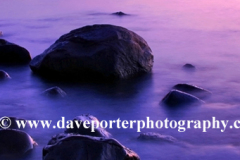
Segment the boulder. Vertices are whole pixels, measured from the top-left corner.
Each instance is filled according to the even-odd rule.
[[[148,132],[146,133],[141,133],[138,137],[139,140],[154,141],[168,142],[173,143],[178,142],[178,140],[177,139],[173,137],[168,135],[164,135],[157,133],[152,132]]]
[[[33,141],[33,140],[28,134],[24,132],[19,130],[9,129],[3,129],[5,130],[0,130],[0,157],[7,156],[20,156],[33,149],[36,144],[37,146],[37,143]]]
[[[207,98],[211,96],[211,92],[207,90],[197,86],[189,84],[178,84],[176,85],[172,88],[183,92],[184,92],[188,93],[197,97],[201,99]]]
[[[100,127],[100,123],[98,119],[95,117],[91,115],[87,114],[83,114],[83,115],[78,116],[73,119],[74,124],[73,126],[74,128],[67,129],[66,128],[65,133],[72,133],[84,135],[99,137],[103,137],[107,138],[111,136],[111,134],[109,133],[104,129]],[[91,124],[86,124],[86,126],[87,128],[84,127],[83,124],[86,121],[91,122],[89,123]],[[94,124],[94,132],[92,132],[92,125],[91,123],[95,123]],[[79,125],[80,123],[80,127],[79,128],[76,124],[76,122],[77,120]]]
[[[39,73],[44,76],[50,77],[51,76],[59,76],[64,79],[71,77],[73,80],[75,77],[83,79],[96,79],[98,80],[102,78],[107,79],[125,79],[141,73],[151,72],[153,64],[153,57],[152,52],[146,41],[142,37],[131,31],[122,27],[110,25],[95,25],[91,26],[87,26],[71,31],[71,32],[60,37],[57,41],[41,54],[37,56],[30,62],[30,66],[33,72]]]
[[[122,16],[129,15],[123,12],[119,11],[119,12],[112,13],[113,15]]]
[[[49,97],[58,97],[62,98],[66,96],[67,96],[66,92],[65,92],[60,88],[56,86],[55,87],[51,87],[51,88],[45,90],[42,94],[43,95]]]
[[[3,39],[0,39],[0,64],[27,64],[31,61],[31,57],[29,52],[24,48],[20,46],[13,43],[11,43]]]
[[[203,101],[196,97],[190,94],[177,90],[171,90],[162,100],[162,102],[168,106],[178,106],[194,104],[200,105],[200,104],[204,103]]]
[[[11,79],[10,75],[6,72],[2,70],[0,70],[0,80],[4,80]]]
[[[54,137],[49,141],[48,145],[43,148],[43,160],[140,160],[139,156],[133,151],[127,148],[114,139],[108,139],[97,137],[86,136],[82,135],[66,134],[60,134]]]

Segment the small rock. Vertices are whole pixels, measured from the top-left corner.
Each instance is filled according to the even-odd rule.
[[[178,106],[194,104],[199,104],[197,105],[204,103],[203,101],[196,97],[190,94],[177,90],[171,90],[162,100],[163,103],[169,106]]]
[[[98,129],[96,126],[101,124],[98,123],[100,123],[98,119],[95,117],[91,115],[87,114],[86,115],[82,115],[74,118],[73,121],[73,122],[78,121],[80,125],[81,124],[79,128],[77,127],[76,123],[74,123],[74,127],[73,129],[69,129],[65,130],[65,133],[74,133],[84,135],[86,135],[98,137],[103,137],[107,138],[110,137],[111,134],[109,133],[104,129],[99,126]],[[84,128],[83,124],[85,121],[89,121],[91,123],[85,126],[90,127],[88,128]],[[94,124],[95,128],[93,133],[92,131],[92,127],[91,122],[93,121],[95,125]]]
[[[196,69],[194,65],[188,63],[184,65],[183,66],[184,69],[188,69],[195,70]]]
[[[112,13],[113,15],[122,16],[129,15],[124,13],[124,12],[119,11],[119,12]]]
[[[3,34],[1,30],[0,33],[0,37],[4,35]]]
[[[51,88],[50,88],[44,91],[42,94],[48,97],[62,97],[62,98],[68,95],[60,88],[56,86]]]
[[[0,157],[5,156],[20,156],[33,149],[36,144],[37,146],[37,143],[25,132],[19,130],[9,129],[3,129],[5,130],[0,130]]]
[[[27,64],[31,61],[31,57],[29,52],[24,48],[13,43],[11,43],[3,39],[0,39],[0,64]]]
[[[158,140],[156,141],[161,141],[173,143],[178,141],[177,139],[173,137],[168,135],[164,135],[157,133],[152,132],[148,132],[146,133],[141,133],[138,138],[140,140],[147,140],[154,141]]]
[[[127,148],[114,139],[108,139],[97,137],[86,136],[82,135],[66,134],[59,134],[52,138],[55,140],[50,140],[50,141],[47,146],[46,145],[43,149],[43,160],[140,160],[139,156],[133,151]]]
[[[207,98],[211,96],[211,92],[207,90],[194,85],[188,84],[178,84],[176,85],[172,88],[183,92],[184,92],[188,93],[197,97],[201,99]]]
[[[2,80],[11,79],[10,75],[6,72],[2,70],[0,70],[0,80]]]

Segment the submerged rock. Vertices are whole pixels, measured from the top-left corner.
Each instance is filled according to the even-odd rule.
[[[139,156],[133,151],[127,148],[114,139],[107,139],[103,138],[86,136],[82,135],[64,134],[59,134],[54,137],[49,141],[48,145],[43,148],[43,160],[140,160]]]
[[[187,63],[184,65],[183,66],[184,69],[188,69],[195,70],[196,68],[194,65]]]
[[[29,52],[24,48],[20,46],[13,43],[11,43],[3,39],[0,39],[0,64],[27,64],[31,61],[31,57]]]
[[[4,80],[11,79],[10,75],[6,72],[2,70],[0,70],[0,80]]]
[[[67,96],[66,92],[65,92],[60,88],[56,86],[45,90],[42,94],[43,95],[49,97],[62,97],[62,98],[66,96]]]
[[[74,127],[73,129],[69,129],[65,130],[65,133],[74,133],[84,135],[99,137],[104,137],[106,138],[110,137],[111,134],[109,133],[104,129],[100,127],[100,123],[98,119],[92,115],[86,114],[87,115],[82,115],[74,118],[73,121],[74,125],[72,126]],[[83,124],[86,121],[90,122],[90,124],[85,123],[87,128],[84,127]],[[94,121],[94,132],[92,132],[93,128],[91,123],[93,123]],[[76,120],[80,125],[79,128],[76,124]]]
[[[211,96],[211,92],[207,90],[194,85],[188,84],[178,84],[176,85],[172,88],[183,92],[184,92],[188,93],[197,97],[201,99],[203,99]]]
[[[20,156],[24,154],[33,149],[36,144],[37,146],[37,143],[33,141],[33,139],[26,133],[22,131],[18,130],[11,129],[7,129],[5,130],[0,130],[0,157],[7,156],[11,156],[15,157],[16,156]]]
[[[141,37],[135,33],[122,27],[110,25],[95,25],[91,26],[87,26],[71,31],[71,32],[60,37],[57,41],[41,54],[37,56],[31,61],[30,66],[33,72],[39,73],[48,77],[53,76],[59,76],[63,79],[79,78],[84,79],[98,79],[102,78],[113,79],[124,79],[142,73],[151,72],[153,64],[153,57],[152,52],[146,41]]]
[[[180,106],[185,105],[196,104],[198,105],[204,103],[203,101],[196,97],[192,95],[181,91],[175,90],[171,90],[162,100],[163,103],[169,106]]]
[[[129,15],[123,12],[119,11],[119,12],[112,13],[113,15],[122,16]]]
[[[141,133],[138,137],[139,140],[143,140],[154,141],[160,141],[174,143],[174,142],[178,142],[178,141],[177,139],[173,137],[168,135],[164,135],[157,133],[152,132],[148,132],[146,133]]]

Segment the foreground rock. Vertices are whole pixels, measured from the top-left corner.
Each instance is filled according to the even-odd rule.
[[[60,98],[58,97],[63,98],[68,95],[65,93],[67,92],[65,92],[60,88],[56,86],[51,88],[50,88],[46,90],[41,94],[48,97],[55,97]]]
[[[79,127],[78,127],[75,122],[73,126],[74,128],[72,129],[68,129],[64,132],[67,133],[72,133],[84,135],[99,137],[104,137],[106,138],[110,137],[111,134],[109,133],[104,129],[100,127],[100,123],[98,119],[92,115],[86,114],[87,115],[82,115],[74,118],[73,121],[78,121]],[[83,125],[86,121],[90,122],[90,124],[85,123],[87,128],[86,129]],[[91,123],[93,123],[94,125],[94,129],[92,127]],[[93,133],[92,130],[94,130],[95,131]]]
[[[24,48],[13,43],[11,43],[3,39],[0,39],[0,64],[27,64],[31,61],[31,57],[29,52]]]
[[[148,132],[146,133],[141,133],[138,138],[140,140],[155,141],[167,142],[174,143],[179,141],[177,139],[173,137],[168,135],[164,135],[157,133],[152,132]]]
[[[13,157],[17,156],[21,156],[31,150],[32,150],[35,145],[37,145],[37,143],[33,141],[33,139],[26,133],[22,131],[11,129],[13,130],[7,129],[5,130],[0,130],[0,157],[9,156]]]
[[[114,139],[109,139],[79,135],[67,134],[60,134],[54,137],[49,141],[48,145],[43,148],[43,160],[140,160],[139,156],[136,153],[129,149],[124,146]]]
[[[0,70],[0,80],[4,80],[11,79],[10,75],[6,72],[2,70]]]
[[[92,26],[87,26],[71,31],[71,32],[60,37],[57,41],[41,54],[37,56],[31,61],[30,66],[33,72],[39,73],[46,76],[61,76],[61,78],[65,78],[76,77],[84,79],[96,79],[103,78],[124,79],[142,73],[151,72],[153,64],[153,57],[152,52],[146,41],[141,37],[135,33],[122,27],[110,25],[94,25]]]
[[[196,97],[187,93],[181,91],[175,90],[171,90],[162,100],[163,103],[169,106],[178,106],[194,104],[199,105],[205,102],[203,102],[203,101]]]
[[[201,99],[207,98],[211,96],[211,92],[207,90],[194,85],[188,84],[178,84],[174,86],[173,89],[174,89],[188,93],[197,97]]]

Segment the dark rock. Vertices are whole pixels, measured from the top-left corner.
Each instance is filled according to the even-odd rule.
[[[1,30],[0,33],[0,37],[4,35],[3,34]]]
[[[113,139],[108,139],[81,135],[65,134],[60,134],[56,136],[48,143],[48,145],[43,148],[43,160],[140,160],[139,156],[136,153],[122,145],[117,140]]]
[[[142,73],[151,72],[153,64],[153,57],[152,52],[146,41],[141,37],[135,33],[122,27],[110,25],[95,25],[91,26],[87,26],[71,31],[71,32],[60,37],[57,41],[41,54],[37,56],[30,62],[30,66],[33,72],[39,73],[48,77],[51,76],[61,76],[61,78],[71,77],[85,79],[98,79],[102,78],[107,79],[123,79]]]
[[[20,156],[24,154],[33,149],[36,144],[37,146],[37,143],[33,141],[33,139],[26,133],[19,130],[8,129],[4,130],[0,130],[0,157],[5,156]]]
[[[27,64],[31,61],[31,57],[29,52],[24,48],[20,46],[13,43],[11,43],[3,39],[0,39],[0,64]]]
[[[178,84],[176,85],[172,88],[183,92],[184,92],[188,93],[197,97],[201,99],[207,98],[211,96],[211,92],[209,91],[194,85],[188,84]]]
[[[62,98],[68,95],[60,88],[56,86],[51,88],[50,88],[46,90],[42,93],[44,96],[51,97],[62,97]]]
[[[194,65],[190,64],[186,63],[188,64],[183,65],[184,70],[185,69],[189,69],[194,70],[196,69]]]
[[[171,90],[162,100],[163,103],[169,106],[178,106],[194,104],[199,104],[197,105],[204,103],[203,101],[196,97],[192,95],[181,91],[175,90]]]
[[[10,75],[6,72],[2,70],[0,70],[0,80],[2,80],[11,79]]]
[[[141,133],[138,138],[140,140],[155,141],[169,142],[172,143],[178,142],[178,141],[177,139],[173,137],[168,135],[164,135],[157,133],[152,132],[148,132],[146,133]]]
[[[74,133],[84,135],[99,137],[103,137],[107,138],[110,137],[111,134],[109,133],[104,129],[100,127],[99,120],[95,117],[91,115],[87,114],[86,115],[82,115],[74,118],[73,120],[74,122],[77,121],[81,123],[80,127],[77,127],[76,123],[74,123],[73,129],[68,129],[64,132],[67,133]],[[84,128],[83,123],[86,121],[90,122],[90,124],[86,124],[87,127],[90,127],[88,128]],[[93,121],[94,123],[94,132],[92,132],[92,127],[91,122]]]
[[[112,13],[113,15],[122,16],[129,15],[123,12],[119,11],[119,12]]]

